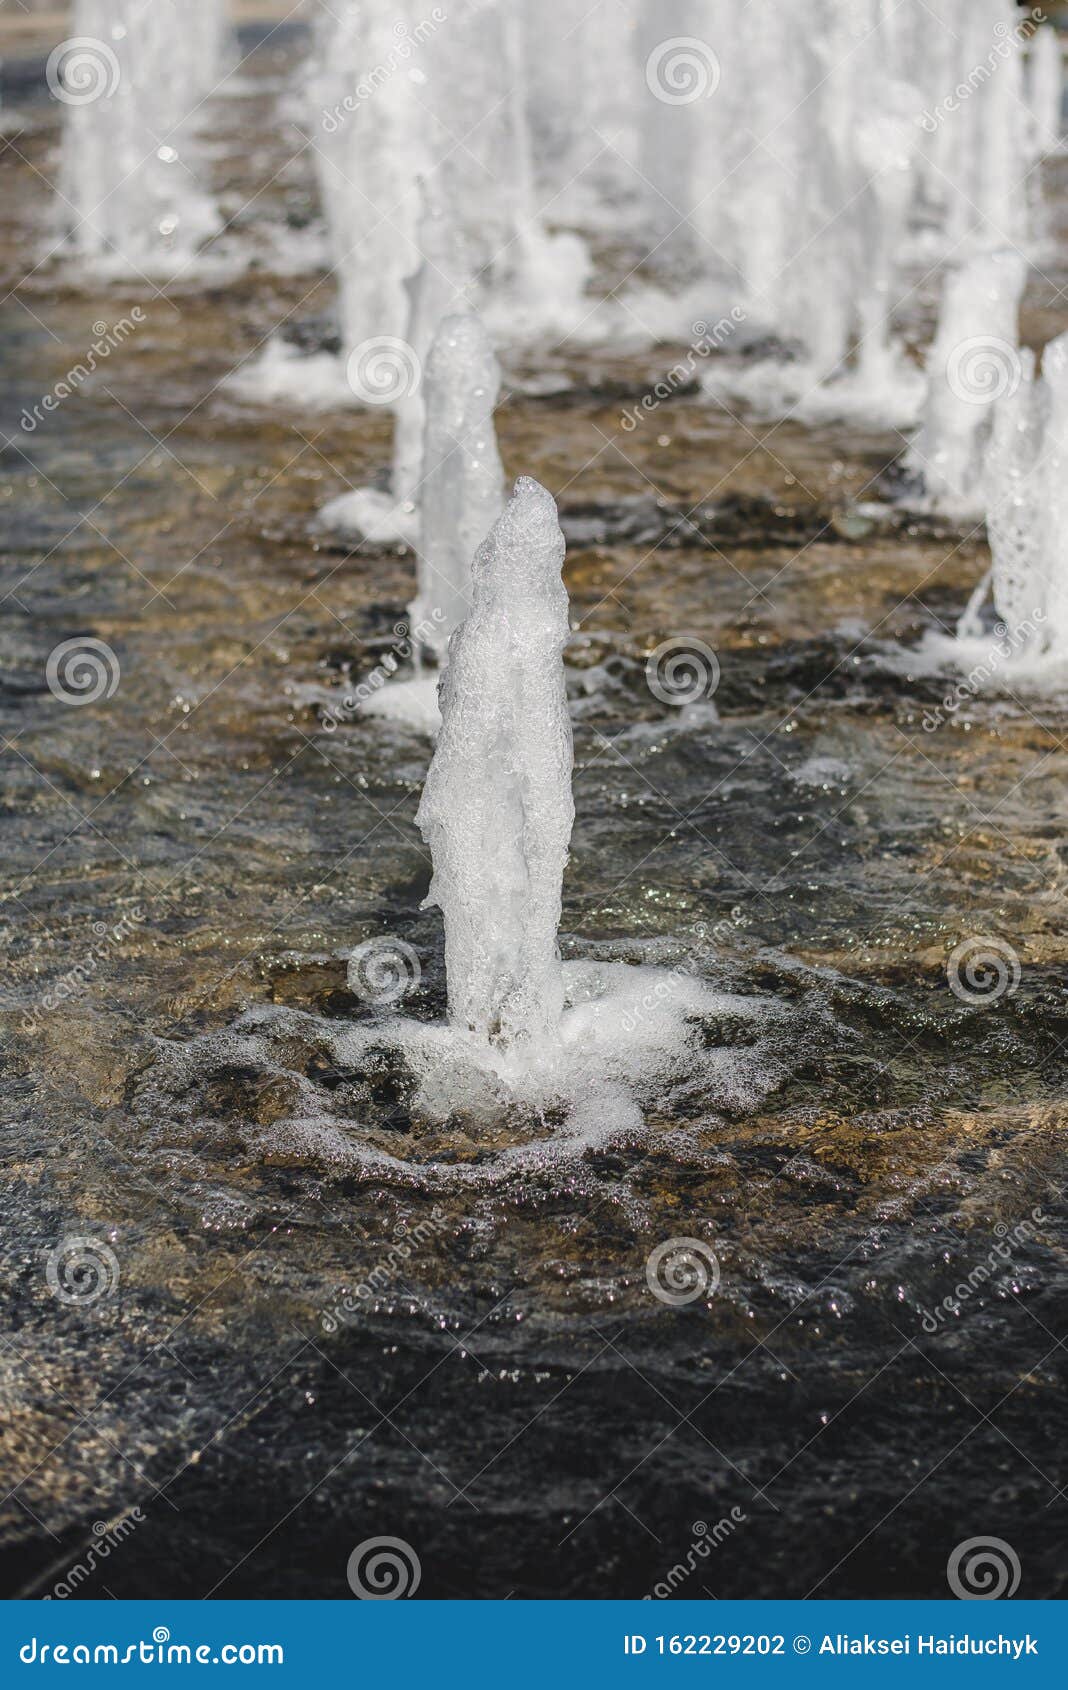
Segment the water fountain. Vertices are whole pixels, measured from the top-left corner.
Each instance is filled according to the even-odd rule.
[[[330,501],[319,514],[323,526],[373,542],[400,540],[413,544],[419,532],[418,492],[423,462],[425,417],[423,367],[442,320],[469,301],[473,288],[469,257],[464,240],[443,205],[426,200],[419,228],[419,245],[423,257],[417,273],[403,284],[408,301],[405,339],[385,363],[387,379],[395,388],[393,453],[388,493],[373,487],[357,488]],[[365,397],[377,398],[358,353],[350,361],[350,380]],[[378,339],[371,340],[367,364],[387,350]]]
[[[765,1000],[742,1000],[714,991],[698,977],[690,957],[673,970],[614,961],[561,963],[558,942],[563,880],[573,822],[571,730],[562,657],[569,637],[568,599],[560,575],[566,549],[553,498],[538,482],[524,476],[476,555],[471,574],[472,609],[453,635],[441,688],[441,730],[416,818],[433,856],[433,875],[425,906],[439,906],[444,920],[449,1023],[427,1023],[394,1016],[331,1033],[339,1062],[356,1065],[385,1043],[419,1076],[418,1110],[430,1120],[517,1107],[558,1117],[551,1145],[515,1143],[476,1178],[500,1178],[534,1155],[570,1153],[642,1124],[649,1100],[731,1067],[730,1052],[699,1046],[700,1020],[724,1013],[757,1022],[777,1013]]]
[[[974,589],[953,633],[928,629],[916,650],[882,647],[882,660],[898,673],[936,675],[951,671],[965,676],[939,709],[927,713],[923,723],[929,732],[968,700],[1003,683],[1013,689],[1062,690],[1068,670],[1068,572],[1064,564],[1064,536],[1068,515],[1068,334],[1046,345],[1037,379],[1035,355],[1028,349],[1013,353],[1012,364],[992,367],[1002,392],[985,407],[980,486],[992,563]],[[989,598],[993,601],[994,621],[983,610]],[[980,377],[984,390],[992,378],[989,372]]]
[[[564,1003],[557,942],[562,880],[574,814],[571,790],[572,745],[562,658],[569,635],[567,595],[560,576],[565,550],[553,499],[538,483],[523,477],[505,511],[475,556],[472,572],[473,609],[452,640],[449,665],[442,682],[442,728],[416,820],[432,851],[435,869],[427,902],[439,904],[444,918],[450,1019],[481,1042],[505,1048],[538,1046],[556,1036]]]
[[[434,339],[424,372],[425,421],[418,500],[417,594],[409,610],[416,675],[379,688],[365,701],[363,713],[393,717],[423,731],[435,733],[440,721],[437,696],[439,668],[446,662],[450,637],[467,615],[471,601],[471,570],[476,551],[502,512],[504,479],[493,420],[500,382],[499,367],[479,318],[470,313],[447,316]]]
[[[983,464],[991,427],[994,403],[1019,379],[1018,309],[1026,278],[1026,261],[1016,251],[1002,251],[973,258],[946,275],[937,330],[927,357],[928,388],[921,428],[905,459],[906,468],[922,486],[926,507],[960,518],[981,518],[984,513]]]
[[[518,15],[504,0],[461,0],[446,13],[436,6],[422,15],[413,0],[346,0],[323,20],[313,63],[309,125],[338,296],[341,355],[303,352],[275,337],[234,382],[253,399],[290,398],[311,406],[390,401],[351,373],[385,341],[414,346],[417,358],[444,311],[464,302],[477,305],[497,342],[536,340],[576,325],[588,311],[583,291],[589,265],[584,244],[572,234],[548,232],[537,209]],[[366,488],[330,507],[327,519],[371,539],[410,538],[415,528],[406,475],[417,462],[418,423],[415,406],[407,418],[402,410],[390,495]],[[413,295],[412,278],[428,266]]]
[[[1065,566],[1065,535],[1068,522],[1068,334],[1046,345],[1037,381],[1034,354],[1022,353],[1019,383],[998,402],[985,468],[987,530],[992,562],[989,575],[980,585],[960,622],[959,637],[969,655],[983,638],[980,610],[988,585],[997,617],[1012,645],[1014,671],[1051,661],[1063,670],[1068,652],[1068,570]]]
[[[280,270],[200,292],[78,396],[87,325],[116,302],[112,281],[53,266],[21,285],[0,329],[18,403],[49,391],[61,409],[7,465],[5,569],[16,617],[1,668],[10,839],[2,942],[13,1092],[3,1222],[23,1390],[0,1438],[16,1486],[0,1517],[20,1594],[159,1597],[337,1595],[357,1541],[408,1545],[427,1596],[634,1597],[685,1551],[694,1521],[751,1517],[708,1566],[717,1595],[943,1595],[952,1540],[991,1530],[1024,1550],[1024,1594],[1058,1588],[1057,1522],[1027,1461],[987,1425],[971,1459],[913,1482],[916,1450],[955,1443],[958,1397],[932,1386],[938,1363],[975,1402],[1012,1394],[1066,1283],[1046,1198],[1065,1183],[1061,841],[1066,495],[1068,345],[1035,362],[981,298],[974,332],[1005,335],[1004,396],[963,420],[940,389],[932,401],[988,515],[994,610],[978,604],[937,658],[950,683],[875,673],[856,646],[860,628],[900,635],[968,596],[982,543],[902,512],[883,522],[842,510],[894,447],[854,427],[759,429],[694,401],[687,360],[653,393],[660,352],[512,356],[507,379],[544,387],[501,415],[507,453],[569,502],[569,559],[547,489],[521,480],[507,508],[492,422],[504,321],[538,255],[487,173],[497,150],[509,183],[521,93],[490,118],[499,10],[485,5],[486,54],[472,53],[452,109],[486,122],[428,182],[491,302],[492,332],[437,291],[444,263],[401,272],[362,332],[415,347],[424,380],[394,397],[393,482],[378,502],[379,533],[418,513],[412,571],[397,550],[307,544],[323,464],[386,463],[385,412],[317,418],[236,409],[214,391],[243,335],[328,297]],[[649,104],[668,144],[656,169],[693,224],[657,279],[688,324],[739,301],[769,337],[768,404],[795,404],[802,374],[829,412],[894,389],[897,333],[924,322],[929,271],[916,253],[947,262],[947,160],[987,97],[977,85],[956,113],[934,113],[976,49],[951,0],[792,0],[776,9],[729,0],[650,5],[635,89],[621,78],[632,0],[508,0],[525,21],[533,147],[518,169],[547,201],[622,93],[635,139]],[[312,155],[268,117],[294,33],[251,53],[248,99],[227,110],[226,203],[305,227]],[[415,683],[394,670],[365,708],[374,715],[425,699],[438,744],[380,720],[317,734],[312,711],[354,649],[379,653],[409,598]],[[6,77],[26,139],[5,155],[4,271],[13,278],[39,226],[38,177],[60,109],[43,110],[38,64]],[[600,206],[573,192],[565,222],[598,231],[598,272],[624,276],[648,239],[632,154]],[[659,24],[710,43],[722,61],[720,86],[684,107],[657,100],[645,77]],[[337,121],[370,130],[398,81],[428,109],[454,8]],[[723,655],[722,720],[644,674],[697,628]],[[1053,1475],[1062,1456],[1054,1355],[1015,1391],[1019,1448]],[[962,682],[969,721],[933,740],[915,724],[968,667],[1011,647],[997,697]],[[382,246],[354,192],[340,287],[359,306]],[[54,655],[86,642],[115,659],[110,687],[73,697]],[[96,1520],[137,1532],[74,1590]],[[849,1403],[865,1378],[857,1437],[820,1436],[819,1408]],[[1024,331],[1068,329],[1066,303],[1039,289]],[[989,238],[962,217],[953,264],[990,263]],[[936,127],[906,130],[890,84],[915,87]],[[969,1267],[1011,1245],[1014,1295]],[[665,1406],[723,1384],[672,1440]],[[57,1397],[95,1419],[57,1447]],[[479,182],[495,241],[471,249]],[[360,975],[358,954],[401,963],[393,980]],[[915,281],[923,289],[915,316],[887,309]],[[613,445],[607,418],[645,390]],[[673,144],[678,115],[702,159]]]
[[[204,242],[221,228],[221,218],[205,187],[195,139],[199,109],[218,82],[225,67],[226,15],[222,0],[195,0],[192,5],[160,0],[76,0],[72,37],[53,52],[48,71],[64,110],[59,199],[66,249],[115,273],[171,275],[192,263]]]
[[[1031,144],[1035,157],[1045,157],[1058,150],[1063,130],[1063,99],[1064,63],[1060,37],[1056,28],[1039,28],[1030,44],[1027,65],[1027,100],[1032,126]]]
[[[476,315],[451,315],[440,325],[427,366],[425,438],[422,463],[421,532],[417,553],[418,591],[409,613],[414,626],[431,620],[437,629],[428,644],[439,663],[443,662],[450,636],[467,615],[471,602],[471,566],[477,549],[500,516],[504,502],[504,477],[493,420],[500,386],[500,370],[484,330]]]
[[[905,421],[914,417],[920,385],[893,338],[890,317],[912,205],[919,93],[905,75],[905,36],[877,3],[839,9],[810,0],[781,21],[790,45],[768,35],[756,14],[724,15],[717,48],[708,118],[702,116],[694,151],[700,193],[690,220],[711,258],[709,285],[741,297],[753,330],[777,338],[777,351],[754,365],[714,370],[704,384],[711,394],[738,398],[771,415],[788,410],[811,419],[836,415]]]

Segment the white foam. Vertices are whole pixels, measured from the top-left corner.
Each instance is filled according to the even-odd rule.
[[[371,695],[361,706],[360,715],[390,719],[419,733],[435,738],[441,725],[441,717],[438,702],[438,677],[436,672],[403,680],[391,680]]]
[[[883,359],[848,368],[828,380],[824,369],[807,361],[762,360],[745,366],[733,360],[720,360],[702,377],[702,389],[708,396],[723,401],[737,401],[763,417],[787,417],[806,423],[854,422],[876,429],[903,429],[914,425],[919,418],[925,390],[924,378],[899,350],[890,348]]]
[[[223,386],[248,402],[263,405],[288,404],[310,409],[348,408],[355,405],[356,399],[346,379],[344,360],[326,351],[308,353],[273,334],[259,352],[247,360],[225,378]]]
[[[419,511],[412,501],[398,503],[391,494],[372,488],[361,487],[336,497],[323,506],[317,517],[317,526],[345,535],[378,543],[401,542],[414,546],[419,534]]]
[[[1068,690],[1068,653],[1022,649],[1013,645],[1002,623],[1000,631],[974,635],[951,634],[928,629],[915,647],[907,648],[889,642],[877,644],[877,662],[886,669],[909,678],[962,677],[962,681],[948,692],[940,708],[951,714],[963,709],[969,700],[985,695],[1013,694],[1061,696]]]
[[[526,1169],[575,1160],[587,1152],[644,1129],[649,1114],[665,1115],[697,1085],[704,1110],[753,1108],[781,1079],[781,1069],[755,1035],[780,1020],[783,1012],[772,1001],[719,992],[686,968],[667,969],[616,962],[575,962],[562,965],[564,1007],[554,1036],[533,1046],[491,1044],[467,1028],[393,1017],[339,1030],[333,1022],[333,1053],[339,1065],[360,1069],[372,1051],[386,1050],[401,1058],[419,1080],[414,1112],[434,1124],[456,1119],[491,1122],[517,1113],[542,1121],[541,1136],[508,1144],[480,1158],[478,1166],[418,1166],[421,1182],[432,1176],[442,1183],[493,1183]],[[745,1025],[752,1043],[708,1045],[703,1033],[715,1020],[727,1020],[735,1033]],[[411,1163],[388,1157],[394,1169],[411,1172]],[[361,1161],[365,1150],[350,1145],[349,1156]]]

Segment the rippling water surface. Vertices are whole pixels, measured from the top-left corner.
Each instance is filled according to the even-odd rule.
[[[402,1013],[429,1025],[445,1013],[441,918],[421,909],[430,863],[413,821],[429,744],[384,722],[322,723],[325,708],[378,663],[412,594],[412,558],[402,551],[352,552],[309,526],[326,498],[379,473],[389,453],[382,416],[256,408],[219,384],[280,319],[314,340],[331,310],[331,283],[277,262],[311,240],[312,190],[275,101],[294,47],[283,37],[255,54],[243,96],[219,104],[216,186],[244,239],[259,255],[241,274],[171,287],[99,285],[42,261],[56,130],[48,102],[21,98],[1,155],[4,406],[2,589],[4,1149],[3,1542],[8,1591],[44,1595],[85,1552],[95,1526],[138,1509],[136,1528],[79,1589],[79,1595],[344,1596],[351,1547],[381,1533],[415,1546],[426,1596],[641,1596],[725,1516],[733,1524],[679,1595],[943,1596],[947,1555],[965,1537],[996,1534],[1018,1549],[1024,1596],[1063,1596],[1064,1130],[1068,1058],[1065,813],[1068,699],[1006,692],[971,699],[933,732],[921,725],[946,685],[885,657],[954,619],[986,563],[982,539],[856,511],[902,443],[894,435],[757,423],[680,396],[630,433],[618,421],[675,354],[556,353],[557,395],[529,392],[538,360],[508,366],[498,429],[508,472],[537,475],[558,497],[569,537],[576,820],[560,944],[569,962],[654,964],[717,994],[690,1022],[687,1062],[656,1072],[637,1123],[591,1108],[585,1134],[569,1135],[553,1113],[472,1104],[432,1120],[401,1052],[347,983],[348,953],[376,935],[404,940],[419,965]],[[712,709],[681,716],[647,688],[645,654],[679,633],[714,647],[723,672]],[[48,654],[76,635],[106,641],[122,671],[112,697],[73,708],[47,688]],[[29,433],[18,420],[79,358],[94,330],[140,304],[146,320],[84,388]],[[651,1251],[683,1237],[708,1250],[706,1290],[686,1303],[661,1300],[646,1278]],[[45,1273],[64,1241],[89,1239],[104,1294],[64,1301]],[[1024,336],[1038,341],[1068,325],[1064,269],[1045,263],[1029,294]],[[997,942],[1006,990],[954,991],[953,952],[970,939]],[[634,1010],[634,1041],[661,1009]]]

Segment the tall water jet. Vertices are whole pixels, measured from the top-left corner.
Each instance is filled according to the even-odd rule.
[[[528,110],[535,181],[553,195],[554,208],[563,221],[607,232],[618,230],[620,203],[635,199],[638,128],[635,104],[630,97],[634,69],[632,43],[622,13],[611,16],[599,8],[591,11],[587,0],[556,0],[554,11],[556,51],[544,52],[545,0],[518,0],[523,18]]]
[[[917,655],[937,672],[947,665],[967,672],[970,694],[996,684],[1000,674],[1013,686],[1063,687],[1068,674],[1068,404],[1068,334],[1046,345],[1038,380],[1034,353],[1020,351],[1015,378],[997,403],[982,468],[991,567],[978,584],[958,622],[955,638],[930,630],[908,662],[912,668]],[[992,596],[996,621],[992,629],[982,613],[987,596]]]
[[[740,293],[753,328],[775,335],[787,354],[738,369],[715,369],[705,383],[712,392],[731,392],[769,413],[860,415],[899,423],[914,420],[921,388],[892,334],[891,313],[912,203],[919,95],[904,75],[910,37],[893,23],[879,0],[857,0],[847,8],[821,0],[800,0],[769,35],[760,16],[712,0],[707,12],[718,24],[705,38],[718,44],[709,98],[691,109],[701,113],[701,137],[694,149],[697,203],[689,220],[700,232],[709,260],[709,285]]]
[[[232,383],[257,399],[293,398],[313,406],[390,400],[359,373],[383,369],[382,342],[422,349],[413,313],[435,327],[443,312],[468,302],[490,317],[497,341],[527,340],[578,321],[586,312],[583,291],[588,262],[583,242],[573,235],[548,233],[537,210],[523,77],[512,0],[457,0],[448,8],[419,6],[415,0],[338,0],[319,32],[310,85],[315,159],[333,269],[337,276],[341,359],[332,352],[306,353],[275,337]],[[421,439],[417,410],[398,392],[398,429],[390,495],[360,488],[357,497],[331,504],[327,520],[376,540],[413,537],[410,485]],[[420,219],[425,194],[463,259],[441,263],[433,228]],[[416,294],[438,287],[437,268],[452,282],[435,313],[412,297],[411,279],[425,266]]]
[[[338,285],[338,310],[344,358],[372,337],[403,337],[410,308],[404,284],[420,264],[417,237],[422,181],[431,162],[420,114],[419,84],[413,77],[411,23],[415,21],[412,5],[391,0],[349,1],[327,15],[319,40],[316,70],[312,79],[314,155]]]
[[[369,369],[381,361],[397,391],[393,404],[394,433],[389,492],[369,487],[357,488],[330,501],[320,512],[324,525],[376,542],[402,540],[413,544],[419,532],[419,489],[423,459],[425,418],[424,365],[441,321],[468,301],[473,286],[467,246],[445,206],[426,197],[419,227],[419,247],[424,256],[417,272],[403,284],[408,306],[405,338],[392,357],[382,358],[384,347],[372,340],[366,364]],[[377,398],[357,356],[352,357],[350,381],[363,396]]]
[[[504,205],[507,219],[507,237],[489,254],[488,267],[494,294],[486,304],[496,304],[495,325],[515,339],[534,338],[575,329],[586,314],[585,289],[591,265],[585,243],[573,232],[549,232],[538,209],[527,97],[526,62],[520,12],[509,0],[494,0],[490,8],[497,18],[499,65],[504,87],[503,108],[507,121],[504,155],[506,161]]]
[[[419,498],[419,538],[417,546],[417,595],[409,609],[410,637],[418,672],[428,658],[434,668],[409,680],[396,680],[374,693],[365,705],[365,713],[399,718],[424,731],[435,732],[439,724],[437,667],[445,663],[450,636],[468,614],[472,600],[472,563],[477,550],[501,514],[504,503],[504,475],[496,440],[494,413],[500,382],[499,367],[482,324],[473,313],[446,317],[435,339],[424,370],[425,425]]]
[[[925,248],[928,257],[996,249],[1010,242],[1024,246],[1029,238],[1031,199],[1025,188],[1030,159],[1028,115],[1024,101],[1024,47],[1036,25],[1004,0],[933,0],[925,7],[916,49],[917,74],[924,93],[920,122],[924,137],[920,187],[928,227]]]
[[[203,170],[196,157],[195,129],[199,108],[224,71],[225,13],[222,0],[193,0],[193,6],[162,0],[76,0],[72,35],[49,59],[49,79],[65,109],[60,171],[60,219],[67,249],[118,273],[167,274],[191,262],[204,242],[222,227],[218,210],[203,185]]]
[[[927,357],[928,391],[921,428],[907,455],[905,467],[922,482],[924,501],[928,507],[959,518],[982,517],[985,508],[982,480],[984,454],[989,440],[994,403],[1019,380],[1018,309],[1026,279],[1026,260],[1014,250],[976,257],[946,276],[937,330]]]
[[[997,403],[984,468],[987,534],[992,559],[991,568],[975,590],[957,628],[961,638],[982,637],[980,610],[992,587],[995,609],[1007,627],[1022,625],[1041,609],[1045,596],[1045,572],[1040,557],[1040,533],[1033,506],[1035,480],[1040,470],[1041,424],[1037,410],[1035,388],[1036,361],[1033,353],[1026,349],[1020,353],[1020,377],[1018,385]]]
[[[1027,101],[1031,122],[1031,144],[1034,156],[1045,157],[1058,150],[1063,130],[1064,63],[1060,35],[1053,25],[1038,30],[1031,40],[1027,63]]]
[[[990,581],[995,609],[1022,656],[1051,656],[1061,663],[1068,659],[1068,334],[1049,342],[1043,353],[1040,380],[1034,381],[1035,358],[1023,355],[1020,384],[999,403],[987,465],[988,485],[987,527],[992,559]],[[977,617],[962,622],[962,636],[976,632]]]
[[[449,664],[442,682],[442,727],[416,819],[433,855],[433,876],[426,902],[443,911],[450,1022],[485,1045],[536,1047],[557,1037],[565,996],[557,940],[564,873],[574,815],[571,791],[572,743],[562,660],[569,634],[568,601],[561,577],[565,546],[553,498],[536,481],[521,477],[508,505],[476,555],[472,573],[474,609],[452,638]]]
[[[472,563],[478,549],[501,515],[504,503],[504,476],[493,419],[500,386],[500,369],[483,327],[475,314],[449,316],[441,325],[427,364],[420,537],[417,554],[418,592],[409,612],[413,626],[431,624],[434,630],[427,643],[440,662],[452,634],[469,612],[472,596]]]

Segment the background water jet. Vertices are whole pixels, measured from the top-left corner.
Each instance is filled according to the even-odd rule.
[[[73,16],[74,40],[56,56],[55,75],[65,107],[58,212],[67,250],[122,275],[169,274],[193,264],[203,243],[220,230],[223,222],[204,184],[204,152],[197,139],[204,102],[220,83],[227,64],[227,32],[223,0],[152,0],[77,0]]]

